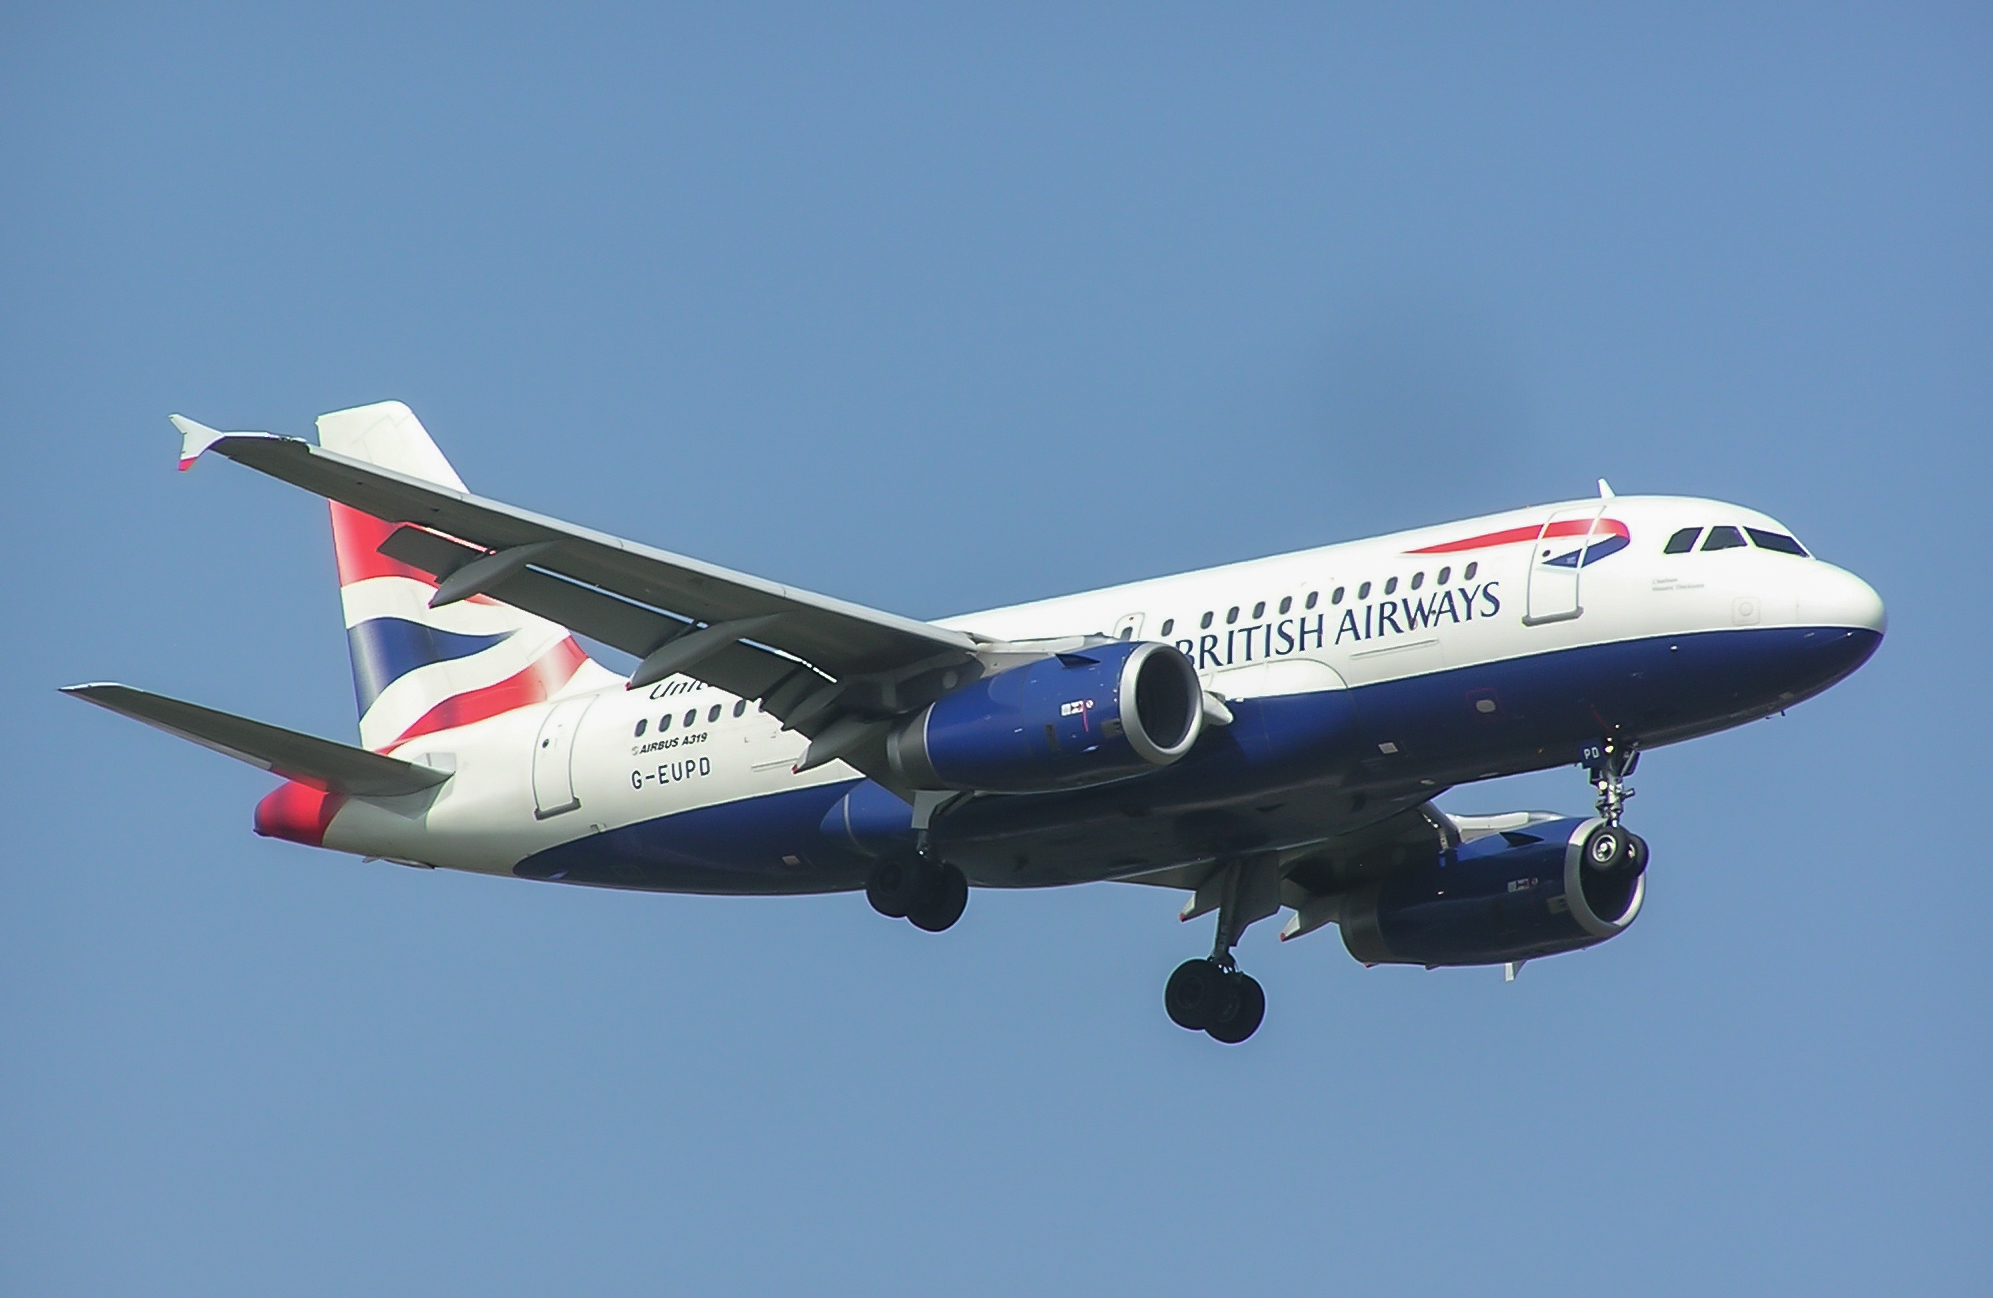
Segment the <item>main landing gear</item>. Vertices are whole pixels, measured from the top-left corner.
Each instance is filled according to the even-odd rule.
[[[918,853],[884,859],[873,870],[866,887],[868,902],[883,916],[908,919],[914,926],[928,932],[941,932],[953,926],[964,912],[970,888],[963,872],[957,867]]]
[[[1264,1019],[1266,997],[1259,982],[1236,967],[1231,951],[1247,926],[1278,911],[1278,862],[1270,856],[1226,863],[1199,889],[1185,918],[1215,907],[1220,914],[1211,957],[1183,962],[1171,975],[1165,987],[1165,1009],[1172,1021],[1185,1029],[1204,1032],[1221,1043],[1238,1044],[1250,1038]]]

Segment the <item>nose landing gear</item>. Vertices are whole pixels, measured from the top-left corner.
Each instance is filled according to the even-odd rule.
[[[1639,754],[1638,743],[1618,735],[1587,743],[1581,751],[1581,759],[1598,793],[1597,814],[1611,826],[1618,827],[1622,819],[1626,800],[1635,795],[1636,790],[1624,782],[1638,766]]]
[[[1636,877],[1646,869],[1650,854],[1646,840],[1622,827],[1625,803],[1636,791],[1624,782],[1637,766],[1640,753],[1636,742],[1618,735],[1586,744],[1580,756],[1598,793],[1597,815],[1606,822],[1590,835],[1583,848],[1585,866],[1600,875],[1624,874]]]
[[[1216,908],[1220,915],[1211,957],[1186,961],[1173,972],[1165,986],[1165,1009],[1172,1021],[1187,1030],[1202,1031],[1221,1043],[1238,1044],[1252,1036],[1263,1020],[1266,1003],[1263,988],[1254,978],[1237,969],[1231,951],[1246,927],[1279,911],[1277,859],[1267,856],[1230,862],[1220,866],[1200,888],[1185,912],[1186,920]]]

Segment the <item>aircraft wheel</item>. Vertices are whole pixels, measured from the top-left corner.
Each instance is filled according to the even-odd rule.
[[[1627,868],[1636,876],[1645,872],[1650,861],[1650,853],[1648,844],[1644,838],[1636,834],[1629,833],[1628,838],[1630,851]]]
[[[873,869],[866,886],[867,899],[877,912],[889,918],[905,918],[933,892],[935,869],[930,863],[917,856],[890,857],[882,861]]]
[[[1229,1013],[1210,1022],[1205,1030],[1213,1039],[1226,1044],[1239,1044],[1252,1036],[1263,1020],[1266,1003],[1263,988],[1254,978],[1240,971],[1228,976],[1235,982],[1236,992],[1228,1005]]]
[[[1589,836],[1583,847],[1584,864],[1590,869],[1602,874],[1615,872],[1627,864],[1632,855],[1630,837],[1626,831],[1611,825],[1602,825]]]
[[[1204,1030],[1209,1024],[1230,1011],[1238,992],[1228,973],[1210,958],[1187,960],[1172,973],[1165,987],[1165,1009],[1172,1021],[1187,1030]]]
[[[945,864],[940,867],[929,896],[909,911],[907,917],[914,926],[928,932],[941,932],[953,926],[963,914],[969,895],[969,885],[963,872],[955,866]]]

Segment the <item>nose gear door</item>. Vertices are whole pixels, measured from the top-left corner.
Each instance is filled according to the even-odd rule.
[[[598,696],[587,694],[558,701],[549,709],[536,738],[533,756],[532,777],[536,818],[544,819],[576,809],[581,805],[574,789],[572,766],[575,739],[585,713]]]
[[[1597,523],[1608,502],[1604,500],[1554,512],[1545,520],[1532,551],[1527,588],[1527,611],[1523,621],[1529,626],[1575,619],[1581,615],[1580,584],[1586,550],[1597,533]]]

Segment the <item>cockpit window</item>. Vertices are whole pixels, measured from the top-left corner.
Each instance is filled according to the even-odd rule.
[[[1669,538],[1664,547],[1664,554],[1679,554],[1691,551],[1702,530],[1699,526],[1679,529]]]
[[[1710,529],[1708,537],[1701,547],[1704,552],[1723,549],[1744,547],[1746,543],[1738,528],[1731,526],[1717,526]]]
[[[1781,533],[1748,527],[1745,530],[1754,544],[1760,548],[1803,557],[1809,557],[1807,553],[1794,537]]]

